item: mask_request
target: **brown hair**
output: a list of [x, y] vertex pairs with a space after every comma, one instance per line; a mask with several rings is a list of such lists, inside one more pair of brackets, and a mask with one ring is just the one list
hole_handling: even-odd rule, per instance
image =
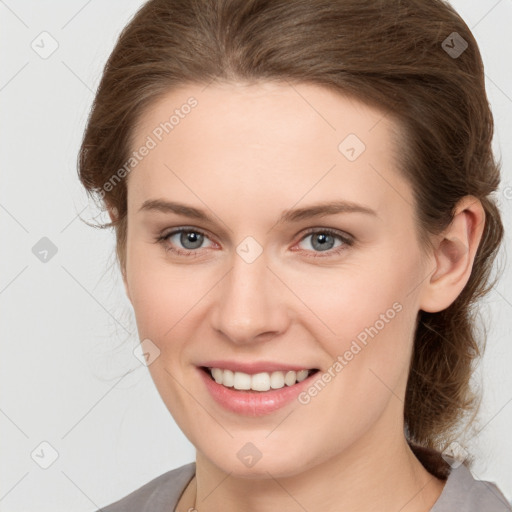
[[[457, 201], [469, 194], [481, 200], [486, 216], [484, 231], [469, 281], [454, 303], [439, 313], [419, 312], [404, 410], [407, 440], [424, 447], [443, 450], [467, 415], [478, 410], [478, 396], [469, 384], [474, 362], [482, 353], [486, 336], [477, 341], [474, 304], [495, 284], [488, 279], [504, 233], [500, 215], [491, 194], [499, 187], [500, 167], [492, 155], [493, 119], [486, 95], [483, 66], [478, 46], [469, 28], [449, 4], [441, 0], [228, 0], [151, 0], [144, 5], [122, 32], [104, 70], [88, 122], [79, 156], [79, 177], [89, 194], [98, 196], [119, 215], [116, 221], [99, 227], [115, 227], [118, 259], [123, 274], [125, 269], [127, 197], [126, 178], [107, 191], [104, 186], [129, 158], [134, 127], [147, 107], [175, 87], [189, 83], [206, 84], [214, 80], [243, 82], [278, 81], [319, 84], [374, 106], [398, 122], [402, 134], [397, 154], [398, 168], [413, 188], [419, 240], [424, 248], [429, 248], [429, 234], [439, 234], [451, 221]], [[459, 56], [449, 52], [450, 48], [463, 48], [464, 40], [468, 46]]]

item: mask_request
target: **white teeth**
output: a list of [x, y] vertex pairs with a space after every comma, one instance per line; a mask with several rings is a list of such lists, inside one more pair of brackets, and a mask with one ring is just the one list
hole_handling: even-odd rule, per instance
[[270, 376], [270, 387], [273, 389], [279, 389], [285, 386], [285, 377], [282, 371], [274, 371]]
[[[285, 384], [288, 386], [295, 384], [295, 383], [298, 379], [301, 373], [301, 372], [288, 371], [285, 376], [284, 379]], [[299, 383], [301, 379], [300, 378]]]
[[251, 381], [251, 389], [258, 391], [266, 391], [270, 389], [271, 385], [271, 377], [269, 377], [269, 374], [264, 372], [265, 373], [260, 373], [252, 375], [250, 379]]
[[210, 373], [216, 382], [227, 387], [233, 387], [238, 390], [242, 390], [267, 391], [271, 389], [279, 389], [285, 386], [293, 386], [296, 382], [300, 382], [308, 377], [310, 370], [290, 371], [285, 372], [281, 371], [275, 371], [271, 373], [265, 372], [251, 375], [241, 372], [233, 372], [230, 370], [225, 370], [218, 368], [209, 368]]
[[309, 370], [299, 370], [301, 371], [297, 372], [297, 378], [298, 382], [300, 382], [308, 377]]
[[243, 390], [247, 390], [251, 389], [251, 376], [247, 374], [239, 372], [235, 372], [234, 375], [234, 382], [233, 387], [236, 389]]

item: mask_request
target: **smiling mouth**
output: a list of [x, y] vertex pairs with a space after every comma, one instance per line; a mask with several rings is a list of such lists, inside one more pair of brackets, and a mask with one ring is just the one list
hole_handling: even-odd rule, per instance
[[[273, 388], [271, 386], [269, 389], [257, 390], [245, 387], [241, 389], [234, 387], [234, 384], [228, 385], [221, 383], [213, 377], [212, 373], [212, 369], [207, 367], [202, 366], [198, 368], [206, 373], [211, 380], [225, 387], [234, 391], [242, 392], [247, 393], [265, 393], [271, 391], [279, 391], [280, 389], [287, 388], [291, 387], [307, 379], [318, 372], [319, 372], [319, 369], [311, 369], [307, 371], [307, 374], [303, 374], [299, 377], [295, 378], [293, 383], [289, 382], [284, 383], [282, 386], [278, 386]], [[271, 374], [275, 372], [259, 372], [262, 373], [266, 373]], [[279, 372], [282, 373], [287, 373], [285, 372]]]

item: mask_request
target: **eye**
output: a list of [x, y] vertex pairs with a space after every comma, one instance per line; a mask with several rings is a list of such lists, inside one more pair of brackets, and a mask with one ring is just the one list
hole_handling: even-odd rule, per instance
[[[155, 241], [161, 243], [166, 251], [175, 253], [179, 255], [187, 256], [198, 255], [199, 253], [196, 249], [200, 248], [205, 239], [208, 239], [207, 235], [201, 231], [196, 229], [192, 229], [180, 228], [158, 237]], [[183, 246], [185, 248], [180, 250], [179, 245]], [[176, 237], [174, 241], [171, 238]]]
[[[353, 245], [354, 241], [352, 237], [341, 233], [335, 230], [327, 228], [315, 228], [310, 230], [301, 238], [301, 242], [312, 236], [310, 245], [314, 249], [301, 249], [300, 252], [312, 253], [310, 257], [327, 257], [337, 255], [349, 247]], [[155, 241], [163, 246], [166, 252], [171, 252], [183, 256], [199, 256], [201, 247], [205, 240], [209, 240], [208, 235], [200, 230], [193, 228], [180, 228], [157, 237]], [[334, 246], [336, 240], [341, 242], [338, 246]]]
[[[353, 245], [354, 241], [350, 236], [342, 234], [334, 230], [327, 228], [315, 228], [308, 231], [305, 236], [301, 240], [301, 242], [311, 237], [310, 245], [313, 249], [313, 251], [308, 250], [307, 252], [313, 252], [312, 257], [327, 257], [340, 254], [344, 250]], [[342, 243], [335, 247], [333, 245], [335, 242], [337, 238]], [[321, 254], [322, 252], [326, 255]]]

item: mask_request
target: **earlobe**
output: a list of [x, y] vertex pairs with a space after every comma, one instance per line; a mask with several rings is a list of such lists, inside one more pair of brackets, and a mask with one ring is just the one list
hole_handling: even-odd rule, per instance
[[479, 200], [472, 196], [467, 196], [459, 201], [452, 221], [448, 227], [437, 240], [434, 252], [435, 268], [425, 283], [421, 296], [420, 309], [427, 312], [439, 312], [450, 306], [463, 290], [469, 279], [473, 266], [474, 260], [483, 232], [485, 220], [485, 212]]

